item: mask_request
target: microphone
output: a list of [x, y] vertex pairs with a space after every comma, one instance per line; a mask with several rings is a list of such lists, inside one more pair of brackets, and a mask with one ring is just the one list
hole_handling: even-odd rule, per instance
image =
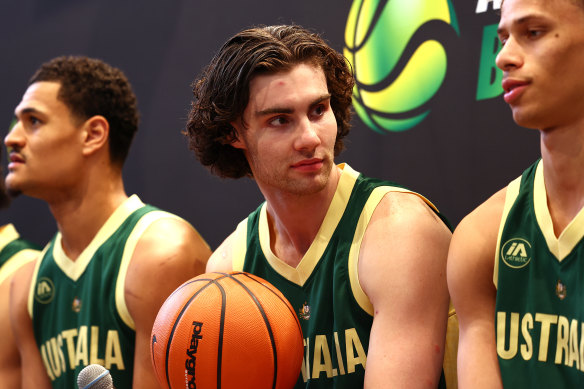
[[110, 372], [102, 366], [98, 364], [91, 364], [82, 369], [78, 375], [77, 380], [78, 385], [79, 389], [115, 389], [113, 385], [113, 381]]

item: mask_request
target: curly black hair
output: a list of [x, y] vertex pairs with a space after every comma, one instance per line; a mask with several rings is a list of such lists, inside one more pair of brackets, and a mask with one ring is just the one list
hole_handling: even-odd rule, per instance
[[69, 109], [77, 120], [85, 120], [96, 115], [100, 115], [106, 118], [110, 126], [109, 141], [110, 156], [112, 163], [122, 166], [128, 154], [131, 143], [138, 127], [139, 116], [136, 97], [127, 78], [122, 71], [100, 60], [81, 56], [61, 56], [42, 64], [29, 81], [29, 85], [43, 81], [56, 82], [60, 83], [58, 97]]

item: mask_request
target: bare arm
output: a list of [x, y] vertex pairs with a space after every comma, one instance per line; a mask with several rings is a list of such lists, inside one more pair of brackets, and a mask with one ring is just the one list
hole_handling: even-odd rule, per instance
[[460, 388], [490, 388], [502, 388], [496, 350], [495, 325], [495, 309], [496, 291], [493, 281], [493, 273], [498, 230], [504, 204], [505, 190], [501, 190], [465, 218], [456, 229], [450, 247], [447, 272], [449, 288], [459, 320], [458, 379]]
[[21, 381], [23, 389], [51, 388], [51, 384], [44, 365], [41, 358], [34, 335], [32, 323], [27, 307], [29, 290], [35, 265], [35, 262], [30, 262], [17, 270], [12, 278], [10, 296], [10, 316], [12, 328], [17, 346], [19, 350], [21, 361]]
[[205, 266], [208, 258], [211, 253], [208, 246], [197, 232], [187, 223], [181, 220], [171, 219], [162, 219], [154, 223], [145, 232], [138, 243], [131, 261], [126, 280], [125, 292], [128, 309], [135, 322], [136, 337], [133, 388], [159, 388], [153, 370], [150, 354], [150, 337], [154, 321], [160, 308], [168, 296], [185, 281], [205, 272]]
[[451, 233], [444, 224], [419, 197], [411, 194], [389, 193], [382, 200], [375, 211], [367, 229], [361, 248], [359, 263], [359, 279], [374, 308], [374, 317], [370, 338], [365, 378], [365, 387], [378, 389], [387, 387], [420, 388], [437, 387], [442, 367], [449, 300], [446, 281], [446, 259]]

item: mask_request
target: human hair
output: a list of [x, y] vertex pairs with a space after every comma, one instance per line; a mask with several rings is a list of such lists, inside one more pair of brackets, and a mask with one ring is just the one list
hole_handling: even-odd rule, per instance
[[244, 124], [242, 118], [249, 101], [249, 83], [256, 75], [268, 75], [291, 70], [295, 65], [306, 63], [320, 67], [324, 73], [331, 98], [330, 103], [337, 122], [337, 135], [334, 149], [335, 157], [344, 149], [343, 140], [350, 130], [351, 108], [351, 98], [354, 79], [348, 63], [342, 55], [330, 47], [319, 35], [296, 25], [281, 25], [256, 27], [242, 31], [230, 38], [222, 47], [192, 86], [194, 95], [185, 132], [189, 139], [189, 146], [195, 153], [202, 164], [221, 177], [238, 178], [253, 175], [243, 151], [232, 146], [232, 141], [238, 138], [232, 123], [239, 120]]
[[76, 120], [84, 121], [96, 115], [104, 116], [109, 124], [109, 150], [112, 163], [122, 166], [128, 154], [131, 143], [138, 127], [139, 118], [136, 97], [127, 78], [122, 71], [100, 60], [81, 56], [61, 56], [42, 64], [29, 81], [29, 85], [40, 81], [59, 82], [60, 86], [57, 98], [67, 106]]

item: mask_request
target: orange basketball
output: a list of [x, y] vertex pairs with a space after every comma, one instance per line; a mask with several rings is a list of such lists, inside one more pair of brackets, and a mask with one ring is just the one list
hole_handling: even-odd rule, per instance
[[171, 294], [160, 309], [153, 327], [151, 349], [152, 362], [161, 388], [239, 388], [278, 388], [285, 389], [292, 388], [298, 379], [303, 358], [303, 343], [301, 327], [293, 309], [282, 293], [262, 278], [244, 272], [206, 273], [187, 281]]

